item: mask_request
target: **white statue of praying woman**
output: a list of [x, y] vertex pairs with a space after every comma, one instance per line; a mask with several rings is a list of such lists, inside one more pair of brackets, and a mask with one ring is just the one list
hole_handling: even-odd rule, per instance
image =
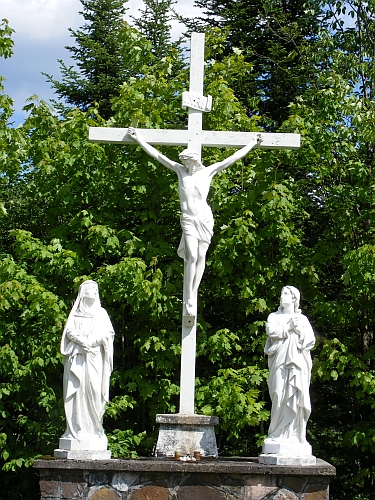
[[268, 358], [269, 373], [268, 382], [269, 391], [272, 404], [271, 419], [268, 435], [263, 446], [263, 453], [270, 453], [296, 455], [311, 455], [311, 447], [306, 440], [306, 425], [311, 412], [309, 389], [312, 364], [310, 350], [314, 347], [315, 341], [314, 333], [307, 317], [302, 314], [299, 308], [300, 296], [299, 290], [292, 286], [284, 286], [281, 292], [280, 305], [277, 311], [269, 315], [266, 325], [267, 339], [264, 351]]
[[144, 140], [136, 129], [130, 127], [127, 132], [148, 154], [164, 166], [174, 171], [178, 178], [178, 190], [180, 199], [182, 236], [178, 250], [178, 255], [185, 260], [185, 276], [184, 280], [185, 302], [186, 311], [188, 315], [195, 316], [197, 307], [196, 300], [197, 292], [204, 272], [206, 255], [213, 233], [214, 220], [211, 209], [207, 202], [207, 198], [212, 180], [215, 174], [228, 167], [245, 156], [252, 148], [261, 142], [260, 137], [256, 138], [248, 144], [224, 160], [207, 167], [203, 165], [194, 151], [187, 149], [178, 154], [182, 164], [176, 162], [169, 159]]
[[[98, 286], [95, 281], [88, 280], [82, 283], [79, 289], [77, 298], [71, 311], [64, 329], [61, 344], [61, 353], [65, 356], [64, 365], [63, 390], [66, 419], [66, 430], [60, 440], [60, 448], [77, 449], [106, 449], [107, 441], [102, 424], [105, 406], [109, 398], [109, 385], [113, 364], [113, 345], [114, 331], [109, 317], [105, 309], [101, 307]], [[72, 441], [80, 442], [75, 446]]]

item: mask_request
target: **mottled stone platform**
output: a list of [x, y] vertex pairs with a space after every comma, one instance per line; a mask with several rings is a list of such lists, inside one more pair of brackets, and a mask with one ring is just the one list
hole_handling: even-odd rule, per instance
[[173, 458], [177, 450], [182, 455], [189, 455], [193, 456], [193, 451], [199, 451], [202, 457], [218, 458], [218, 453], [214, 428], [219, 422], [219, 418], [214, 416], [175, 414], [156, 414], [156, 423], [160, 425], [157, 443], [155, 451], [155, 456]]
[[327, 500], [329, 496], [329, 486], [330, 478], [335, 475], [335, 467], [317, 458], [316, 466], [273, 466], [259, 464], [256, 458], [205, 460], [194, 463], [181, 462], [169, 459], [152, 458], [148, 459], [143, 458], [128, 460], [74, 461], [47, 457], [35, 461], [34, 466], [40, 470], [41, 500], [71, 500], [79, 498], [90, 500], [264, 500]]

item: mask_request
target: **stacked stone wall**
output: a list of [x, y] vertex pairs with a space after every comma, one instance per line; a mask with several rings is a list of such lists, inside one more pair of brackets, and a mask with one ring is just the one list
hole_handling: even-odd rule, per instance
[[79, 461], [55, 459], [47, 460], [43, 459], [36, 461], [34, 466], [40, 469], [40, 480], [41, 500], [74, 500], [78, 499], [97, 500], [329, 500], [329, 480], [335, 473], [335, 468], [320, 460], [316, 466], [302, 467], [266, 466], [258, 464], [255, 459], [205, 462], [195, 463], [183, 463], [162, 459], [138, 460]]

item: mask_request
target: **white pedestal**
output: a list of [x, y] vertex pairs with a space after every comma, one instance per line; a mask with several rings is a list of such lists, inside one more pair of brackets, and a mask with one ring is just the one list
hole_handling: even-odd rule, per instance
[[54, 449], [54, 458], [60, 458], [76, 460], [107, 460], [111, 459], [111, 450], [74, 450]]
[[107, 438], [104, 434], [103, 436], [92, 436], [79, 440], [72, 438], [60, 438], [59, 443], [59, 448], [54, 450], [54, 457], [78, 460], [106, 460], [111, 458], [111, 451], [107, 450], [108, 442]]
[[290, 465], [299, 466], [316, 465], [316, 457], [312, 455], [312, 448], [310, 444], [306, 442], [302, 444], [298, 442], [293, 442], [292, 440], [278, 441], [266, 438], [262, 447], [262, 454], [259, 455], [259, 463], [267, 465]]
[[218, 456], [214, 426], [219, 423], [219, 418], [199, 415], [169, 414], [158, 414], [155, 421], [160, 424], [160, 429], [155, 454], [156, 457], [174, 457], [176, 450], [180, 452], [182, 456], [187, 455], [193, 456], [194, 451], [200, 451], [200, 456], [208, 458], [217, 458]]

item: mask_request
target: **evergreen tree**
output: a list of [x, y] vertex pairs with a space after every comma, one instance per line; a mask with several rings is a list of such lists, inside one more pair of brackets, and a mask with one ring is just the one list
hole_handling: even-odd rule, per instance
[[141, 15], [137, 18], [133, 16], [134, 24], [143, 36], [144, 35], [152, 44], [152, 52], [156, 58], [161, 58], [165, 56], [169, 47], [179, 47], [179, 41], [172, 43], [171, 38], [171, 29], [170, 22], [173, 17], [172, 7], [176, 2], [172, 0], [144, 0], [145, 8], [144, 10], [140, 10]]
[[76, 41], [76, 46], [67, 46], [78, 69], [73, 66], [67, 66], [63, 61], [59, 59], [62, 78], [61, 82], [55, 79], [50, 75], [46, 75], [60, 98], [84, 111], [88, 109], [92, 103], [98, 102], [100, 115], [107, 119], [113, 114], [111, 110], [111, 98], [118, 95], [120, 86], [130, 75], [128, 70], [124, 65], [121, 53], [121, 35], [124, 22], [123, 17], [125, 13], [124, 0], [80, 0], [83, 6], [82, 14], [86, 22], [78, 31], [69, 30]]
[[[228, 36], [223, 55], [228, 55], [234, 47], [243, 50], [246, 55], [246, 60], [253, 65], [253, 70], [245, 80], [239, 80], [234, 88], [237, 95], [247, 107], [250, 114], [257, 110], [263, 117], [263, 124], [273, 129], [278, 127], [288, 116], [288, 105], [314, 79], [315, 69], [313, 63], [313, 46], [324, 20], [321, 0], [308, 0], [304, 2], [297, 0], [196, 0], [196, 5], [206, 10], [199, 22], [203, 30], [208, 26], [224, 28], [228, 29]], [[187, 25], [192, 29], [196, 29], [196, 20], [193, 24], [188, 22]], [[264, 117], [269, 118], [264, 122]]]

